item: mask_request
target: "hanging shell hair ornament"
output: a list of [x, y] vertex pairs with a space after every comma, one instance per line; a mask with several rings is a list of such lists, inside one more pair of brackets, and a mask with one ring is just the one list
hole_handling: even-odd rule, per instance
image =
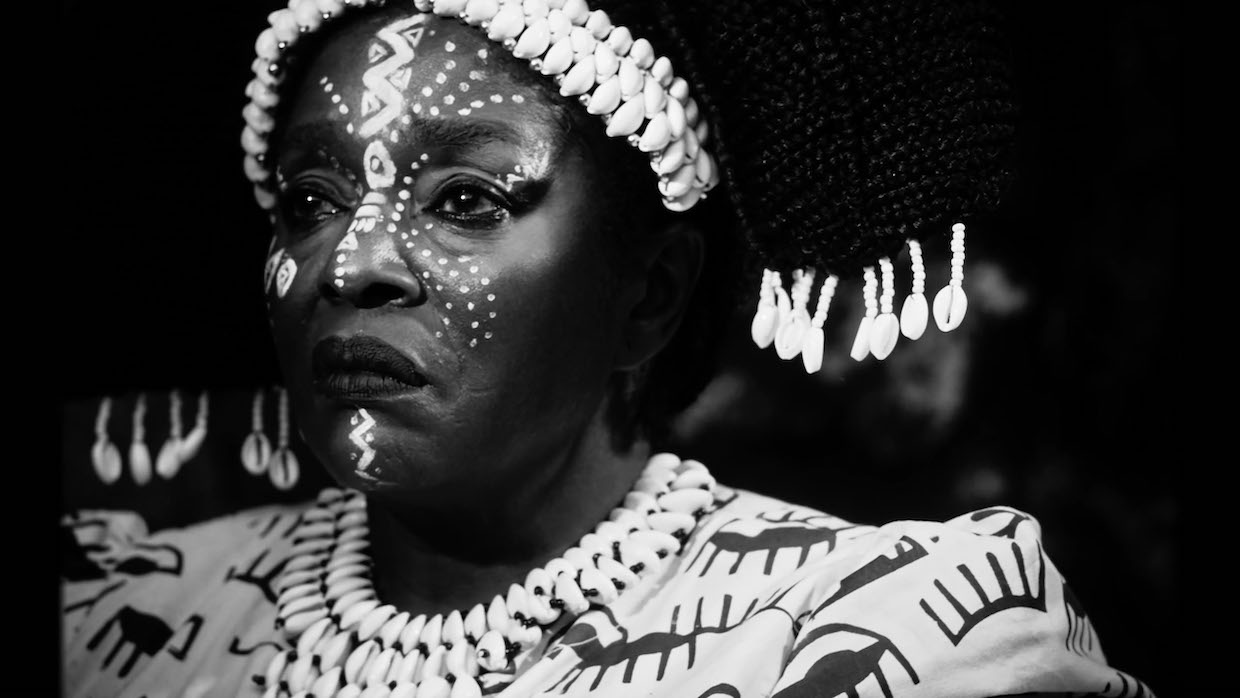
[[264, 388], [258, 388], [255, 393], [252, 404], [252, 421], [251, 432], [244, 440], [241, 451], [241, 460], [244, 468], [252, 475], [261, 475], [267, 470], [272, 454], [272, 449], [270, 441], [264, 432], [263, 412], [264, 398]]
[[169, 393], [170, 431], [169, 436], [162, 446], [156, 459], [155, 470], [163, 479], [169, 479], [176, 475], [182, 465], [194, 457], [200, 448], [206, 436], [207, 404], [207, 395], [205, 391], [199, 395], [197, 419], [195, 426], [187, 436], [182, 436], [183, 427], [181, 417], [182, 400], [179, 391], [174, 389]]
[[98, 411], [95, 426], [96, 439], [91, 450], [92, 463], [100, 480], [106, 484], [113, 484], [118, 480], [122, 472], [123, 466], [121, 457], [118, 447], [108, 438], [107, 427], [111, 413], [112, 401], [111, 397], [104, 397], [101, 401]]
[[151, 478], [152, 465], [149, 450], [145, 442], [145, 427], [144, 423], [146, 408], [146, 397], [144, 393], [140, 393], [136, 400], [133, 415], [133, 425], [129, 455], [130, 468], [134, 481], [140, 486], [146, 484]]
[[271, 455], [269, 469], [269, 475], [274, 486], [281, 490], [288, 490], [295, 486], [299, 478], [300, 469], [298, 460], [293, 452], [288, 448], [289, 436], [289, 413], [287, 392], [283, 387], [278, 387], [279, 413], [279, 428], [277, 440], [277, 447]]
[[181, 443], [180, 460], [182, 464], [186, 463], [196, 456], [205, 440], [207, 433], [207, 427], [209, 412], [209, 405], [208, 394], [205, 390], [199, 395], [195, 425]]
[[[821, 368], [825, 337], [822, 330], [838, 281], [838, 276], [828, 275], [820, 287], [818, 304], [812, 319], [808, 314], [807, 306], [816, 274], [814, 269], [797, 269], [792, 272], [791, 295], [784, 289], [779, 271], [764, 269], [759, 290], [757, 308], [750, 328], [753, 340], [759, 348], [766, 348], [774, 342], [777, 354], [786, 360], [801, 354], [807, 373], [814, 373]], [[865, 312], [854, 338], [850, 356], [859, 362], [871, 355], [880, 360], [886, 359], [894, 349], [901, 334], [912, 341], [920, 338], [926, 329], [929, 313], [924, 293], [926, 276], [920, 242], [907, 240], [912, 269], [912, 289], [905, 301], [898, 318], [894, 311], [895, 271], [891, 258], [885, 257], [878, 260], [878, 273], [872, 264], [863, 269], [863, 296]], [[947, 332], [959, 326], [967, 309], [967, 298], [963, 289], [964, 235], [965, 225], [958, 223], [953, 226], [951, 270], [951, 281], [935, 296], [934, 316], [940, 331]]]
[[965, 226], [959, 223], [954, 225], [951, 246], [952, 253], [950, 283], [939, 291], [934, 300], [934, 312], [936, 323], [942, 332], [951, 331], [961, 324], [967, 309], [967, 298], [962, 287], [964, 274], [963, 268], [965, 253]]
[[169, 393], [170, 425], [169, 435], [160, 449], [156, 458], [155, 469], [157, 474], [164, 479], [168, 479], [175, 475], [181, 465], [180, 453], [182, 440], [181, 403], [179, 391], [174, 389]]

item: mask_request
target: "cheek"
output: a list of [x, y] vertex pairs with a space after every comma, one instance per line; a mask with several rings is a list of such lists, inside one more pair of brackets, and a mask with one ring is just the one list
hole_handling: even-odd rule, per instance
[[[436, 311], [434, 334], [437, 339], [449, 338], [462, 349], [475, 350], [497, 338], [501, 314], [497, 280], [504, 274], [486, 254], [462, 254], [458, 251], [451, 251], [438, 242], [452, 234], [437, 228], [433, 222], [417, 221], [405, 229], [390, 223], [385, 232], [397, 236], [396, 244], [407, 265], [424, 287]], [[398, 199], [407, 192], [401, 190]]]
[[264, 275], [263, 282], [269, 311], [273, 309], [274, 304], [286, 297], [297, 278], [299, 267], [296, 259], [289, 253], [288, 249], [278, 244], [278, 236], [274, 236], [264, 269]]

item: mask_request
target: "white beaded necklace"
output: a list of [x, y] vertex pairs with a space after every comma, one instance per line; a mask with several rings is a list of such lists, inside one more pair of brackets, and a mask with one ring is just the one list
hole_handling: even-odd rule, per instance
[[330, 488], [323, 491], [296, 529], [291, 553], [277, 585], [277, 624], [294, 646], [276, 655], [256, 683], [265, 688], [264, 697], [423, 698], [468, 698], [482, 696], [481, 685], [512, 681], [519, 659], [540, 645], [544, 630], [566, 612], [577, 616], [594, 606], [607, 606], [627, 589], [661, 570], [663, 557], [679, 552], [700, 518], [715, 507], [715, 481], [703, 464], [664, 453], [652, 457], [623, 503], [574, 546], [508, 588], [506, 596], [496, 595], [489, 604], [479, 603], [466, 612], [412, 616], [378, 600], [371, 578], [365, 498], [359, 492]]

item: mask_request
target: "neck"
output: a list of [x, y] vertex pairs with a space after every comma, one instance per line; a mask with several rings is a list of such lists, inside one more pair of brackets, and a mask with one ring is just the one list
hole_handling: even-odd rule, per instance
[[451, 507], [455, 515], [421, 515], [369, 499], [370, 554], [374, 563], [374, 585], [380, 600], [415, 615], [466, 611], [475, 604], [505, 595], [510, 584], [523, 583], [527, 573], [574, 545], [624, 499], [649, 457], [649, 447], [643, 441], [623, 453], [614, 449], [601, 409], [575, 440], [531, 462], [502, 470], [519, 474], [508, 481], [498, 476], [493, 483], [475, 483], [456, 500], [461, 505]]

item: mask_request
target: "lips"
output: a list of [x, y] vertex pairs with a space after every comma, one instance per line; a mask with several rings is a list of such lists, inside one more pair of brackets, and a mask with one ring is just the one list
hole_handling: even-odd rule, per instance
[[374, 337], [359, 335], [347, 338], [335, 336], [324, 339], [314, 347], [311, 359], [315, 385], [319, 392], [329, 397], [340, 399], [363, 400], [391, 397], [419, 389], [427, 385], [428, 381], [411, 359], [391, 345]]

